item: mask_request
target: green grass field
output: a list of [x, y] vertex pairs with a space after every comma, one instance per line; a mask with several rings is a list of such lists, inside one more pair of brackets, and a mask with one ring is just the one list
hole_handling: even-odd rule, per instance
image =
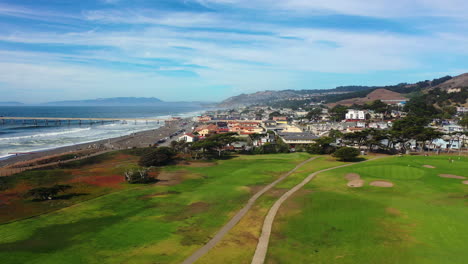
[[[453, 157], [454, 163], [448, 161], [449, 157], [404, 156], [384, 158], [331, 171], [320, 174], [306, 186], [305, 190], [291, 197], [281, 208], [274, 225], [266, 263], [430, 263], [466, 263], [468, 259], [468, 247], [465, 242], [468, 237], [468, 185], [464, 185], [460, 179], [440, 178], [438, 174], [451, 174], [468, 177], [468, 159], [464, 157]], [[365, 182], [365, 186], [358, 188], [348, 188], [344, 176], [349, 173], [358, 173]], [[370, 181], [383, 180], [394, 182], [394, 187], [388, 188], [369, 186]], [[435, 169], [422, 167], [431, 164]]]
[[[207, 166], [172, 166], [164, 168], [164, 173], [178, 179], [175, 183], [170, 182], [153, 185], [137, 185], [130, 188], [124, 183], [118, 183], [124, 187], [114, 189], [111, 193], [85, 201], [77, 201], [69, 206], [53, 212], [30, 218], [0, 225], [0, 255], [1, 263], [151, 263], [178, 263], [208, 240], [250, 197], [255, 186], [265, 185], [310, 156], [306, 154], [292, 154], [245, 156], [219, 161], [217, 165]], [[65, 176], [68, 181], [75, 176], [72, 172], [79, 174], [90, 182], [89, 174], [96, 173], [106, 174], [105, 168], [94, 165], [77, 171], [71, 171]], [[53, 201], [40, 202], [41, 211], [49, 204], [54, 207]], [[55, 175], [54, 172], [48, 171], [46, 175]], [[13, 184], [25, 183], [21, 180]]]

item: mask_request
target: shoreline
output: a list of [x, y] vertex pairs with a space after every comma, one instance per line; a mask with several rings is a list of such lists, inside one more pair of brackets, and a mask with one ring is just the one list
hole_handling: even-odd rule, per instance
[[[98, 150], [95, 152], [102, 152], [110, 150], [118, 150], [127, 149], [135, 147], [147, 147], [154, 144], [159, 140], [169, 136], [174, 133], [182, 129], [191, 129], [193, 122], [191, 117], [187, 117], [180, 120], [167, 123], [157, 128], [153, 129], [136, 132], [128, 135], [112, 138], [93, 141], [84, 143], [80, 143], [68, 146], [61, 147], [33, 152], [29, 154], [19, 155], [13, 156], [0, 160], [0, 168], [9, 167], [19, 163], [60, 155], [69, 154], [80, 151], [87, 150]], [[168, 140], [166, 144], [172, 140]], [[182, 123], [188, 123], [185, 125]]]

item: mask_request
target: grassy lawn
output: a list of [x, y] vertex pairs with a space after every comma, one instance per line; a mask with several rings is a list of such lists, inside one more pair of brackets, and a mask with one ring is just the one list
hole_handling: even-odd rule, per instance
[[[450, 174], [468, 177], [468, 157], [453, 157], [454, 161], [450, 163], [447, 156], [438, 157], [407, 156], [384, 158], [331, 171], [320, 174], [301, 191], [283, 204], [274, 224], [266, 263], [435, 263], [466, 263], [468, 256], [466, 241], [468, 234], [468, 207], [468, 185], [464, 185], [460, 179], [442, 178], [438, 174]], [[358, 173], [365, 182], [365, 186], [358, 188], [347, 187], [347, 180], [343, 177], [349, 173]], [[369, 183], [376, 180], [392, 181], [394, 188], [370, 187]], [[436, 168], [426, 168], [422, 165], [430, 165]]]
[[268, 211], [275, 201], [283, 194], [291, 188], [299, 183], [310, 174], [316, 171], [327, 168], [336, 166], [342, 164], [327, 156], [321, 156], [305, 165], [269, 191], [263, 195], [241, 221], [228, 233], [218, 245], [199, 260], [197, 263], [211, 264], [226, 263], [246, 264], [251, 262], [260, 234], [264, 219]]
[[[254, 191], [255, 187], [270, 182], [302, 161], [311, 156], [307, 154], [296, 153], [290, 154], [243, 156], [206, 165], [195, 164], [184, 166], [172, 166], [164, 168], [160, 175], [165, 175], [166, 180], [154, 185], [134, 185], [130, 188], [126, 183], [118, 183], [111, 193], [66, 207], [54, 212], [27, 219], [0, 225], [0, 258], [2, 263], [178, 263], [203, 244], [238, 210], [242, 207]], [[104, 173], [105, 167], [94, 164], [88, 172]], [[95, 182], [92, 175], [82, 175], [86, 184]], [[77, 178], [72, 172], [68, 171], [67, 182]], [[77, 168], [68, 168], [62, 170], [78, 170], [74, 173], [82, 173]], [[48, 201], [36, 206], [47, 207], [48, 203], [53, 201]], [[116, 163], [112, 168], [118, 168], [120, 163]]]

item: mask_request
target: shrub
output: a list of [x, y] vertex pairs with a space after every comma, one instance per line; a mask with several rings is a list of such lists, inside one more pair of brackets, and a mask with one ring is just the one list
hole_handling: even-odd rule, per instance
[[57, 194], [71, 188], [71, 186], [69, 185], [55, 185], [51, 187], [42, 187], [36, 188], [29, 190], [26, 194], [27, 197], [34, 197], [34, 199], [43, 201], [44, 200], [51, 200], [55, 198], [56, 198]]
[[125, 172], [125, 180], [129, 183], [133, 184], [138, 183], [147, 183], [152, 182], [155, 180], [153, 178], [149, 176], [148, 171], [148, 169], [140, 169], [135, 171], [133, 170], [129, 170]]

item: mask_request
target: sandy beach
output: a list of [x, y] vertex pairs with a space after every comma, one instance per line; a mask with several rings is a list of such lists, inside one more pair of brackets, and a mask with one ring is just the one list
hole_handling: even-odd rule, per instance
[[[189, 118], [178, 121], [173, 121], [155, 129], [138, 132], [124, 136], [74, 145], [47, 150], [35, 152], [28, 154], [14, 156], [0, 161], [0, 168], [13, 166], [15, 164], [21, 163], [33, 160], [64, 154], [68, 154], [89, 149], [98, 152], [103, 152], [113, 150], [126, 149], [136, 147], [147, 147], [154, 144], [159, 140], [169, 136], [174, 133], [182, 129], [189, 131], [193, 125], [193, 121]], [[170, 139], [164, 144], [167, 144], [174, 139]]]

